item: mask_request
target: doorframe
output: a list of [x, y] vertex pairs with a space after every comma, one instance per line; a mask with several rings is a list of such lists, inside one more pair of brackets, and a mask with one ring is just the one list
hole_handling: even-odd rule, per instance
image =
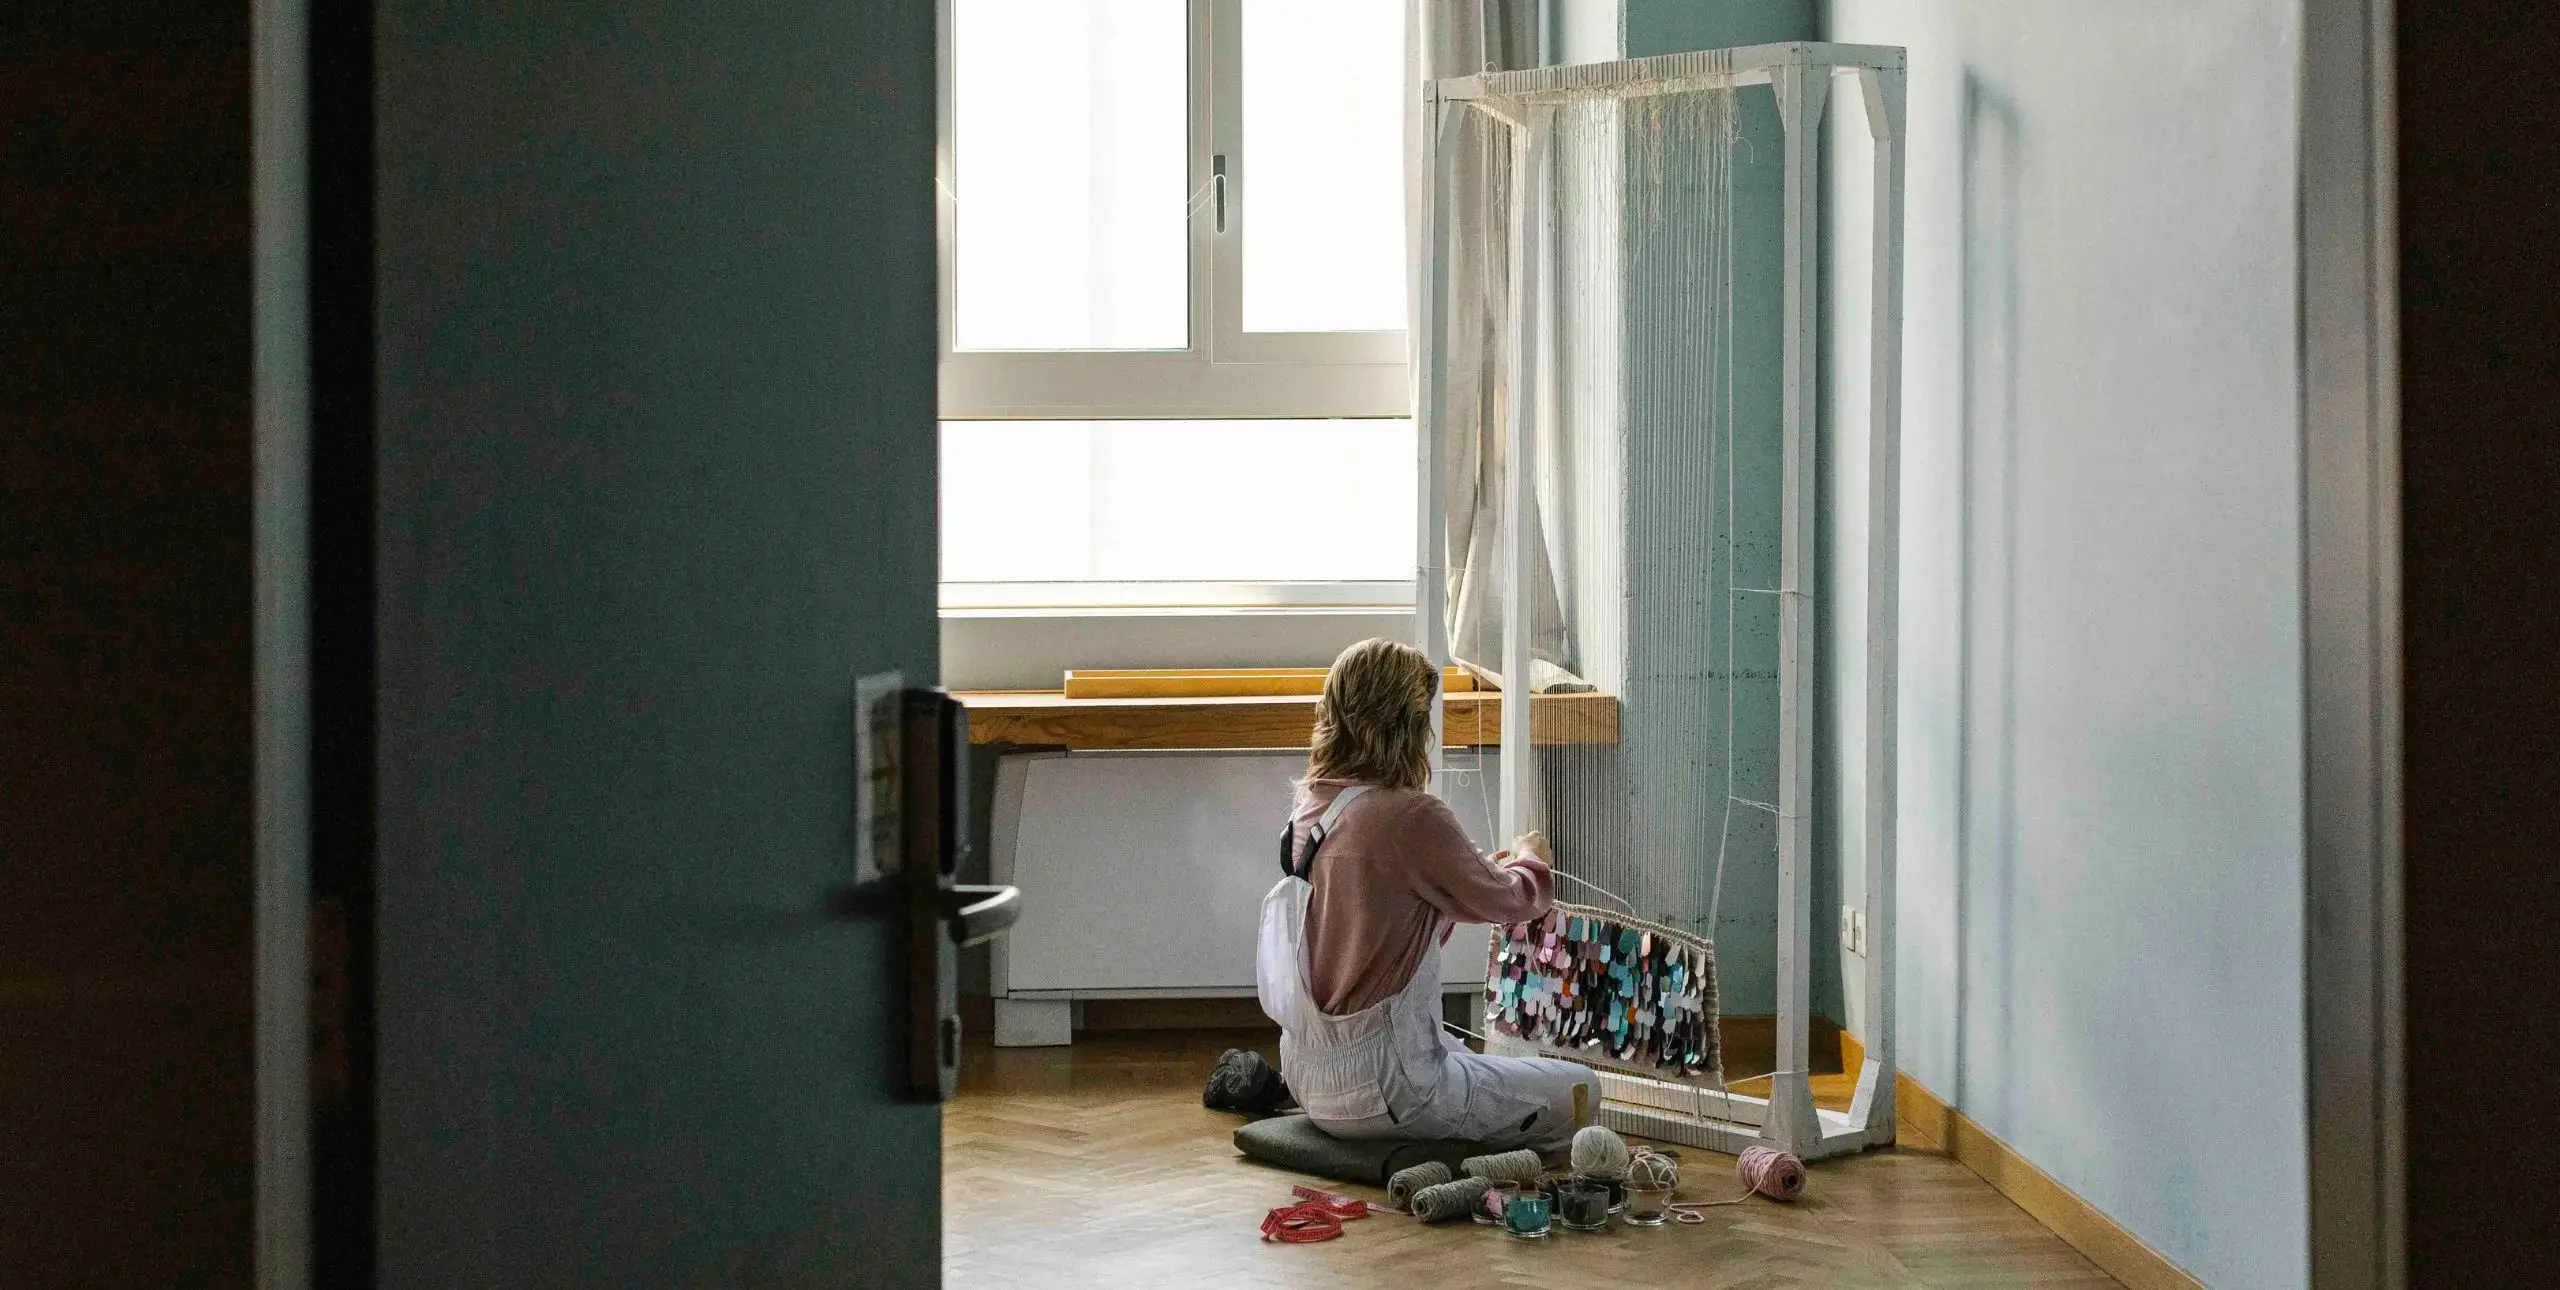
[[2402, 791], [2399, 392], [2392, 0], [2306, 0], [2302, 13], [2299, 188], [2305, 684], [2305, 1020], [2310, 1267], [2314, 1286], [2394, 1290], [2406, 1281], [2401, 948]]
[[271, 1290], [372, 1281], [373, 1249], [372, 1039], [374, 366], [372, 312], [372, 12], [371, 0], [315, 7], [313, 0], [252, 0], [252, 190], [253, 194], [255, 801], [253, 1033], [256, 1106], [253, 1221], [255, 1282]]
[[312, 1254], [310, 905], [311, 807], [311, 381], [308, 0], [254, 0], [251, 18], [253, 457], [252, 559], [254, 734], [253, 991], [254, 1150], [253, 1265], [258, 1286], [281, 1290], [309, 1286]]

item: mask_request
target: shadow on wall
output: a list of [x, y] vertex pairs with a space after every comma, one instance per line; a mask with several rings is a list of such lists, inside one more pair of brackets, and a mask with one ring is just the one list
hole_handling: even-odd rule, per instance
[[[1973, 1110], [1975, 1092], [1966, 1081], [1969, 1026], [1967, 968], [1976, 962], [1994, 965], [1986, 1002], [1994, 1013], [2006, 1017], [2016, 1000], [2016, 956], [2007, 952], [2018, 885], [2017, 688], [2019, 601], [2018, 245], [2021, 156], [2019, 116], [2013, 103], [1970, 71], [1965, 75], [1962, 150], [1961, 380], [1962, 462], [1958, 697], [1960, 725], [1956, 863], [1959, 950], [1955, 967], [1955, 1071], [1950, 1101]], [[2006, 1069], [2008, 1026], [1983, 1028], [1990, 1068]]]

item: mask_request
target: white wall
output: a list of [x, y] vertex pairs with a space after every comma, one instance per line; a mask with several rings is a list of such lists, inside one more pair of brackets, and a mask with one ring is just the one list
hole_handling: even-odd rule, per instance
[[[1830, 39], [1908, 46], [1911, 64], [1901, 657], [1900, 1048], [1907, 1071], [2161, 1252], [2212, 1285], [2299, 1285], [2306, 1277], [2302, 999], [2300, 541], [2295, 352], [2297, 6], [2275, 0], [2125, 4], [2104, 0], [1834, 0]], [[1833, 133], [1831, 333], [1867, 317], [1864, 129]], [[1834, 349], [1836, 459], [1864, 460], [1863, 339]], [[1864, 721], [1854, 657], [1835, 678], [1847, 747]], [[1854, 575], [1837, 581], [1848, 623], [1862, 616]], [[1855, 499], [1855, 472], [1832, 476], [1836, 497]], [[1864, 514], [1852, 505], [1839, 520], [1855, 536]]]
[[[1160, 990], [1252, 994], [1260, 901], [1278, 878], [1278, 838], [1306, 759], [1302, 752], [1167, 753], [1100, 752], [1008, 758], [1003, 774], [1019, 776], [1020, 814], [994, 878], [1023, 888], [1023, 917], [1004, 942], [1003, 986], [1012, 990], [1072, 990], [1099, 995]], [[1454, 750], [1436, 787], [1479, 846], [1488, 846], [1499, 798], [1491, 758]], [[1453, 985], [1483, 982], [1486, 958], [1484, 928], [1452, 937], [1442, 953], [1442, 981]]]

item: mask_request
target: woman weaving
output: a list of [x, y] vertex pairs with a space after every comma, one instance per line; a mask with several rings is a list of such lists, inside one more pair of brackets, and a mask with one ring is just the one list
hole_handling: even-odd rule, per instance
[[1560, 1147], [1600, 1105], [1598, 1079], [1584, 1066], [1555, 1059], [1488, 1056], [1470, 1052], [1442, 1031], [1438, 950], [1458, 923], [1503, 924], [1537, 919], [1553, 904], [1553, 881], [1544, 838], [1534, 832], [1489, 858], [1477, 851], [1449, 806], [1429, 792], [1432, 697], [1440, 674], [1417, 649], [1373, 638], [1344, 650], [1329, 672], [1317, 709], [1308, 774], [1299, 785], [1282, 844], [1283, 877], [1263, 903], [1257, 973], [1261, 1005], [1281, 1029], [1281, 1076], [1316, 1128], [1344, 1139], [1463, 1139], [1494, 1149]]

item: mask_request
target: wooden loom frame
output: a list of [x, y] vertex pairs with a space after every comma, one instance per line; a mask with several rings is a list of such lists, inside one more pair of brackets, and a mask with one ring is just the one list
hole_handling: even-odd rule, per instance
[[[1529, 494], [1528, 449], [1540, 405], [1542, 318], [1547, 285], [1540, 267], [1553, 236], [1550, 131], [1530, 128], [1548, 95], [1603, 87], [1643, 93], [1770, 85], [1784, 127], [1783, 485], [1780, 628], [1780, 752], [1776, 1074], [1765, 1099], [1604, 1069], [1602, 1122], [1622, 1131], [1729, 1152], [1765, 1143], [1813, 1160], [1889, 1143], [1895, 1135], [1894, 955], [1900, 370], [1906, 58], [1900, 47], [1790, 42], [1725, 50], [1450, 78], [1424, 87], [1425, 165], [1418, 350], [1419, 504], [1416, 615], [1418, 643], [1436, 664], [1451, 663], [1446, 617], [1446, 449], [1449, 199], [1437, 152], [1444, 111], [1482, 110], [1509, 126], [1514, 162], [1508, 318], [1511, 380], [1505, 420], [1504, 516], [1522, 515]], [[1804, 593], [1816, 544], [1817, 287], [1819, 125], [1834, 76], [1855, 77], [1874, 148], [1874, 202], [1869, 375], [1868, 532], [1864, 787], [1866, 1057], [1847, 1113], [1816, 1109], [1808, 1080], [1813, 911], [1810, 830], [1815, 625]], [[1526, 831], [1532, 695], [1518, 684], [1501, 692], [1501, 837]], [[1529, 676], [1527, 600], [1517, 589], [1532, 557], [1526, 524], [1509, 523], [1502, 566], [1505, 677]], [[1433, 761], [1439, 768], [1441, 711], [1435, 695]], [[1539, 1051], [1509, 1040], [1492, 1047]]]

